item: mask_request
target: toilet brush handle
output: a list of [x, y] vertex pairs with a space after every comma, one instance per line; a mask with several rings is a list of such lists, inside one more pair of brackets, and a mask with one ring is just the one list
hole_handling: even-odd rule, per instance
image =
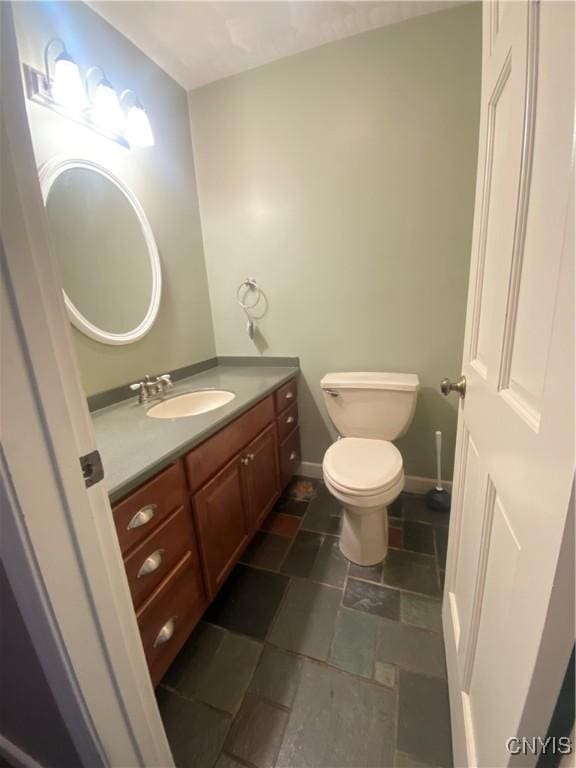
[[435, 431], [436, 449], [437, 475], [437, 479], [436, 490], [442, 490], [441, 469], [441, 459], [442, 437], [442, 431]]

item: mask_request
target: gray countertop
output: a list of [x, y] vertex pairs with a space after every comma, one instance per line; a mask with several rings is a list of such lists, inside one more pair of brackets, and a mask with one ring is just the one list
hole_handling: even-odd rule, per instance
[[188, 450], [219, 430], [299, 372], [298, 367], [225, 366], [220, 365], [180, 381], [167, 393], [169, 397], [202, 388], [218, 388], [232, 391], [237, 395], [231, 402], [210, 412], [178, 419], [158, 419], [147, 417], [146, 410], [160, 401], [152, 400], [146, 405], [138, 405], [136, 397], [92, 413], [97, 445], [104, 467], [104, 482], [113, 503], [154, 475]]

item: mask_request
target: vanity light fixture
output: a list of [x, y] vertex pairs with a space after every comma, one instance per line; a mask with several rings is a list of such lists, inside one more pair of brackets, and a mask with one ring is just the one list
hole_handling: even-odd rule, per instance
[[[46, 46], [44, 54], [45, 74], [46, 86], [52, 97], [57, 103], [66, 108], [75, 112], [79, 112], [87, 106], [87, 100], [83, 85], [79, 67], [67, 50], [62, 40], [54, 37]], [[55, 44], [59, 45], [61, 50], [54, 60], [54, 73], [51, 79], [50, 74], [50, 53]]]
[[[100, 66], [89, 68], [84, 83], [78, 65], [70, 55], [64, 42], [59, 38], [52, 38], [44, 49], [44, 73], [29, 65], [23, 64], [27, 96], [31, 100], [49, 108], [62, 116], [69, 118], [126, 147], [153, 147], [154, 138], [149, 119], [144, 108], [132, 90], [123, 91], [121, 100]], [[54, 56], [56, 43], [60, 48], [60, 52]]]
[[121, 94], [120, 103], [126, 111], [126, 125], [124, 134], [126, 139], [131, 146], [146, 148], [153, 146], [155, 142], [154, 137], [148, 116], [134, 91], [127, 89]]
[[[99, 66], [93, 66], [88, 71], [86, 77], [86, 90], [89, 96], [91, 104], [90, 111], [90, 118], [96, 125], [113, 134], [123, 135], [125, 126], [125, 119], [117, 93], [103, 71]], [[94, 86], [90, 86], [95, 74], [98, 74], [99, 78]]]

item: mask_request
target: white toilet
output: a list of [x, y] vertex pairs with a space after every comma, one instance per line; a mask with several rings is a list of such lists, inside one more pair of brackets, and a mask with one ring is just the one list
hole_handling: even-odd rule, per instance
[[330, 418], [341, 436], [326, 452], [323, 462], [323, 477], [327, 488], [343, 505], [344, 510], [340, 540], [340, 549], [349, 560], [360, 565], [367, 566], [379, 563], [386, 557], [388, 545], [388, 522], [387, 507], [398, 497], [404, 486], [403, 457], [391, 441], [405, 434], [413, 418], [419, 384], [418, 377], [413, 374], [368, 372], [364, 373], [329, 373], [320, 382]]

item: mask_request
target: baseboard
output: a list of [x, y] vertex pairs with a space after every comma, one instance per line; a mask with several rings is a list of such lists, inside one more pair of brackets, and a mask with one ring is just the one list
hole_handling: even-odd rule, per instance
[[[405, 478], [405, 485], [404, 490], [409, 493], [420, 494], [425, 494], [437, 484], [434, 478], [414, 476], [407, 475]], [[318, 479], [322, 479], [322, 465], [319, 463], [302, 461], [298, 467], [297, 474], [307, 477]], [[451, 494], [452, 482], [443, 482], [444, 488]]]
[[[424, 494], [436, 486], [436, 481], [434, 478], [414, 476], [407, 475], [405, 479], [405, 486], [404, 490], [409, 493], [420, 494]], [[452, 482], [448, 481], [443, 481], [443, 486], [451, 495], [452, 487]]]
[[14, 768], [42, 768], [42, 766], [33, 758], [10, 741], [0, 734], [0, 756], [6, 760]]
[[302, 461], [297, 470], [297, 474], [306, 477], [318, 479], [322, 479], [322, 466], [320, 463], [308, 462]]

